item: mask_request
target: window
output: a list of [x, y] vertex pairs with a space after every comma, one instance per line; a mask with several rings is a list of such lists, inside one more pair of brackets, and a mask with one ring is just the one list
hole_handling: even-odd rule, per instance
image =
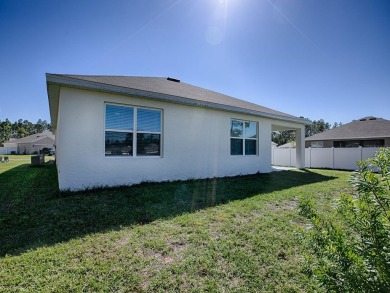
[[345, 141], [334, 141], [333, 143], [333, 147], [338, 148], [344, 148], [345, 146]]
[[350, 148], [359, 147], [360, 145], [360, 141], [345, 141], [345, 146], [346, 148]]
[[230, 138], [231, 146], [231, 155], [257, 155], [257, 139], [258, 127], [256, 122], [243, 121], [237, 120], [231, 120]]
[[139, 108], [137, 111], [137, 156], [160, 156], [161, 127], [161, 111], [158, 110], [144, 109]]
[[132, 107], [113, 105], [108, 105], [107, 103], [106, 108], [105, 135], [105, 152], [106, 156], [133, 156], [133, 134], [134, 114], [134, 110]]
[[324, 142], [322, 141], [313, 141], [315, 142], [311, 142], [311, 147], [314, 148], [323, 148], [324, 146]]
[[384, 140], [382, 139], [380, 140], [369, 140], [363, 141], [363, 147], [383, 147], [384, 145]]
[[150, 109], [126, 106], [118, 105], [106, 104], [105, 133], [105, 156], [161, 156], [161, 118], [162, 114], [161, 110]]

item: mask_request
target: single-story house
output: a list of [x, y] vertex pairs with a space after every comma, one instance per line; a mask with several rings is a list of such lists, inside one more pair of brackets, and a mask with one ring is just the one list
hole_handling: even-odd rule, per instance
[[44, 131], [44, 132], [31, 135], [18, 139], [11, 139], [10, 141], [3, 143], [5, 148], [14, 149], [17, 154], [31, 154], [38, 153], [45, 147], [54, 147], [55, 143], [55, 137], [51, 131]]
[[337, 148], [360, 147], [379, 147], [390, 146], [390, 120], [368, 116], [337, 127], [333, 129], [322, 132], [306, 138], [305, 143], [305, 147], [329, 148], [333, 147]]
[[52, 127], [56, 137], [56, 162], [60, 189], [77, 190], [101, 186], [112, 186], [136, 184], [145, 181], [162, 181], [231, 176], [261, 172], [271, 172], [271, 131], [291, 129], [296, 130], [297, 138], [297, 168], [304, 168], [305, 163], [304, 146], [305, 125], [309, 123], [307, 120], [242, 100], [185, 83], [173, 78], [117, 76], [96, 76], [53, 74], [46, 74], [48, 95]]
[[278, 148], [295, 148], [295, 142], [288, 142], [288, 143], [278, 146]]

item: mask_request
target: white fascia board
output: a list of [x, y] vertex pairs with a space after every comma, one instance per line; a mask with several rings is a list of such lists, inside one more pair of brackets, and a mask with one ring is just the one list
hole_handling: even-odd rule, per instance
[[144, 97], [160, 101], [165, 101], [180, 104], [213, 109], [257, 116], [279, 120], [297, 123], [305, 125], [309, 125], [311, 121], [301, 118], [289, 117], [278, 115], [242, 108], [232, 106], [197, 100], [154, 92], [145, 91], [143, 90], [126, 88], [118, 86], [82, 80], [58, 75], [46, 74], [47, 85], [59, 85], [83, 89], [93, 90], [103, 92], [126, 95]]

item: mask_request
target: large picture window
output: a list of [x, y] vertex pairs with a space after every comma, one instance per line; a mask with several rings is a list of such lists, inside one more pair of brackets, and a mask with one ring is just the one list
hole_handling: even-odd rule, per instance
[[105, 111], [106, 115], [105, 120], [105, 156], [161, 156], [161, 120], [162, 114], [161, 110], [133, 107], [121, 105], [106, 104]]
[[258, 130], [258, 126], [257, 122], [244, 121], [238, 120], [231, 120], [230, 138], [231, 150], [231, 155], [257, 155], [257, 144]]

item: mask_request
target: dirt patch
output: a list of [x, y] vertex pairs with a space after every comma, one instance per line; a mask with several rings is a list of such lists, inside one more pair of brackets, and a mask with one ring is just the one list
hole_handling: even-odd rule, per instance
[[130, 236], [126, 236], [128, 237], [125, 237], [116, 242], [113, 246], [113, 249], [119, 249], [129, 243], [130, 240]]

